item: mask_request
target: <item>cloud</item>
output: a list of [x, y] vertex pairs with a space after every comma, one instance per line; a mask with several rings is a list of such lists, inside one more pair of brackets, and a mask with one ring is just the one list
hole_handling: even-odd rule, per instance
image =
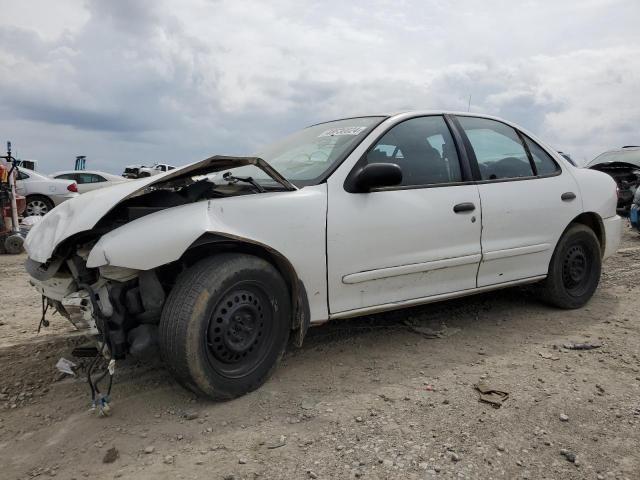
[[32, 15], [26, 15], [21, 2], [0, 1], [4, 13], [0, 23], [0, 135], [12, 140], [24, 157], [39, 158], [44, 172], [69, 167], [76, 154], [86, 154], [90, 165], [118, 173], [125, 163], [163, 161], [181, 164], [215, 153], [249, 153], [261, 144], [310, 123], [353, 114], [431, 108], [485, 112], [512, 120], [579, 159], [587, 159], [606, 149], [623, 144], [637, 144], [638, 110], [633, 103], [640, 78], [640, 11], [634, 0], [548, 1], [509, 2], [498, 0], [458, 2], [455, 8], [443, 0], [403, 1], [375, 0], [366, 4], [335, 2], [192, 0], [179, 3], [146, 0], [65, 2], [39, 2]]

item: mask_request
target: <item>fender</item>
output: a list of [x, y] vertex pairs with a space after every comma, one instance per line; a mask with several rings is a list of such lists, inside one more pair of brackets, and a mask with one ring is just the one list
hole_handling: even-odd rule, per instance
[[320, 323], [328, 319], [326, 272], [326, 183], [293, 191], [277, 192], [209, 200], [173, 207], [150, 214], [128, 223], [102, 236], [90, 251], [86, 267], [94, 268], [106, 265], [143, 270], [149, 270], [179, 260], [190, 249], [209, 242], [202, 240], [220, 237], [238, 244], [257, 246], [270, 254], [280, 268], [294, 272], [288, 274], [294, 291], [300, 291], [298, 283], [302, 285], [307, 299], [309, 323]]

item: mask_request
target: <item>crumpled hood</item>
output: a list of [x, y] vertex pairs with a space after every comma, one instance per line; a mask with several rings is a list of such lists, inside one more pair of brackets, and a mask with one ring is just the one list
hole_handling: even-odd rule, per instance
[[31, 259], [43, 263], [50, 259], [57, 246], [66, 239], [78, 233], [90, 230], [110, 211], [123, 201], [142, 192], [149, 187], [188, 176], [203, 175], [247, 165], [254, 165], [262, 169], [270, 176], [289, 190], [296, 190], [296, 187], [286, 180], [265, 161], [256, 157], [215, 156], [174, 170], [150, 177], [116, 184], [112, 186], [88, 192], [61, 204], [43, 217], [42, 221], [32, 227], [25, 241], [24, 247]]

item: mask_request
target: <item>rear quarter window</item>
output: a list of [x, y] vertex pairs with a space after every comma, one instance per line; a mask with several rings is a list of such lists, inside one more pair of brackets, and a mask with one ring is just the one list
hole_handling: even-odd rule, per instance
[[552, 175], [560, 171], [559, 165], [555, 162], [551, 156], [538, 145], [526, 136], [523, 136], [531, 154], [539, 176]]

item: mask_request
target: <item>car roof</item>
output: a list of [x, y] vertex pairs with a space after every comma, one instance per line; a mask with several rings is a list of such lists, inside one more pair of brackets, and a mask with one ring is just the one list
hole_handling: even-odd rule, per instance
[[411, 118], [411, 117], [433, 115], [443, 115], [466, 116], [496, 120], [507, 124], [524, 131], [521, 127], [511, 122], [496, 116], [486, 114], [471, 112], [463, 112], [451, 110], [445, 110], [427, 109], [425, 110], [407, 110], [373, 114], [352, 115], [347, 117], [333, 119], [310, 125], [313, 126], [336, 121], [345, 120], [368, 117], [384, 117], [388, 119]]

